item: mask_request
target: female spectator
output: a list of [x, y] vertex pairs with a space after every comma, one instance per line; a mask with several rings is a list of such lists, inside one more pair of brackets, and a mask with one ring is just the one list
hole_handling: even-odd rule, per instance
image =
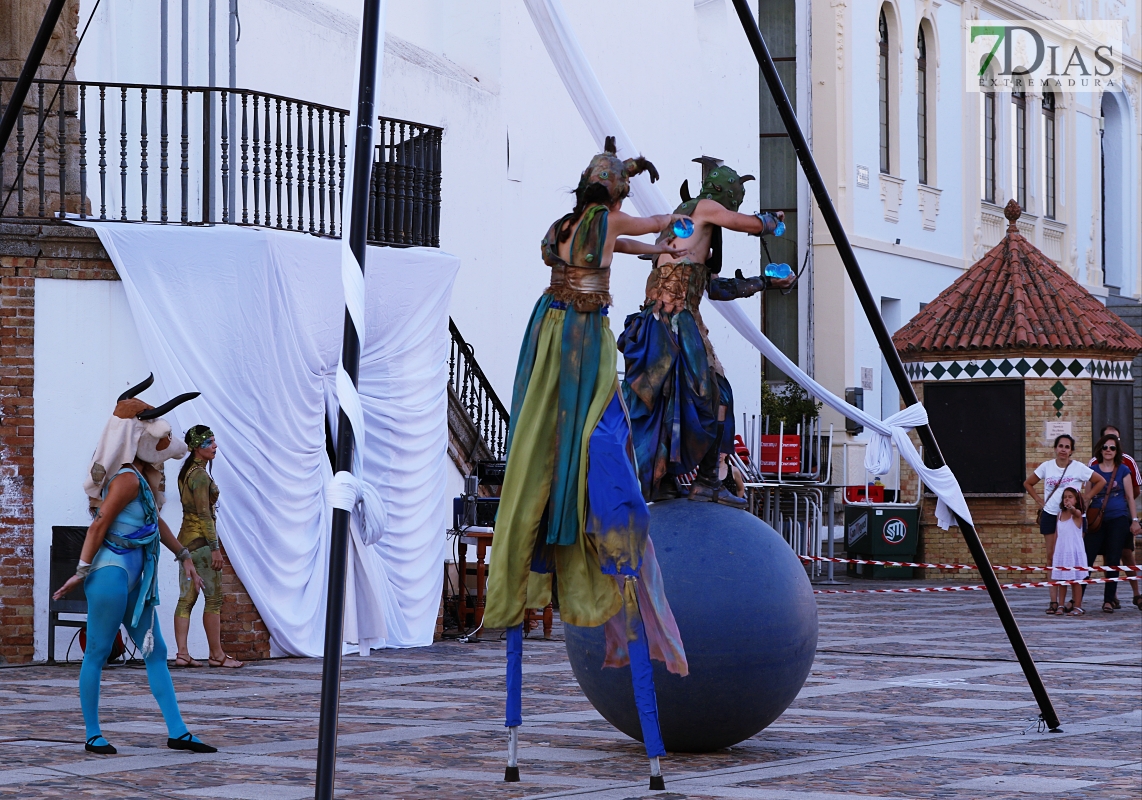
[[[1124, 465], [1129, 467], [1134, 488], [1134, 497], [1137, 502], [1142, 491], [1142, 477], [1137, 464], [1130, 454], [1124, 452], [1120, 454]], [[1138, 567], [1135, 557], [1135, 544], [1133, 536], [1128, 536], [1123, 549], [1120, 564], [1132, 568]], [[1142, 592], [1140, 592], [1140, 581], [1136, 578], [1130, 581], [1133, 592], [1133, 604], [1142, 611]], [[1115, 425], [1105, 425], [1100, 432], [1100, 437], [1109, 434], [1119, 437], [1121, 447], [1121, 434]], [[1093, 468], [1100, 459], [1097, 452], [1087, 465]], [[1116, 599], [1114, 605], [1116, 609], [1120, 607]], [[1135, 576], [1136, 572], [1131, 572], [1127, 577]]]
[[[1101, 511], [1101, 522], [1096, 525], [1089, 515], [1085, 541], [1088, 564], [1093, 564], [1094, 559], [1101, 553], [1105, 567], [1117, 567], [1127, 540], [1140, 531], [1133, 490], [1133, 480], [1129, 469], [1123, 462], [1120, 443], [1117, 436], [1108, 434], [1101, 437], [1096, 447], [1096, 455], [1101, 459], [1095, 467], [1095, 474], [1103, 478], [1107, 489], [1095, 493], [1089, 509]], [[1103, 613], [1113, 613], [1116, 603], [1117, 582], [1107, 582], [1104, 589]], [[1120, 575], [1117, 571], [1106, 572], [1106, 577], [1115, 578]]]
[[[1071, 486], [1062, 491], [1061, 507], [1057, 522], [1057, 539], [1052, 567], [1087, 567], [1083, 536], [1083, 526], [1084, 506], [1080, 493]], [[1071, 614], [1079, 617], [1085, 613], [1082, 608], [1083, 586], [1075, 583], [1072, 587], [1073, 602], [1071, 608], [1065, 605], [1067, 585], [1050, 587], [1053, 604], [1057, 601], [1056, 615]], [[1085, 579], [1090, 573], [1085, 570], [1053, 569], [1049, 578], [1053, 581]]]
[[[1024, 483], [1024, 487], [1040, 508], [1039, 526], [1046, 548], [1047, 563], [1052, 563], [1056, 541], [1056, 527], [1063, 488], [1072, 487], [1079, 491], [1085, 504], [1089, 504], [1091, 494], [1102, 489], [1106, 481], [1091, 469], [1080, 462], [1071, 460], [1075, 444], [1073, 437], [1064, 433], [1054, 440], [1055, 459], [1041, 463]], [[1041, 498], [1034, 487], [1042, 480], [1045, 485], [1045, 497]], [[1046, 613], [1054, 614], [1059, 607], [1053, 596]], [[1083, 486], [1090, 482], [1086, 492], [1082, 492]]]
[[[216, 458], [217, 446], [213, 432], [207, 426], [199, 424], [190, 428], [184, 438], [190, 453], [180, 470], [178, 486], [183, 508], [183, 517], [178, 539], [189, 550], [191, 559], [204, 584], [205, 604], [202, 619], [210, 650], [208, 661], [211, 667], [241, 668], [245, 664], [223, 652], [220, 639], [220, 614], [223, 596], [221, 584], [223, 561], [215, 524], [215, 507], [220, 493], [206, 467]], [[201, 667], [202, 663], [190, 657], [187, 644], [191, 612], [198, 598], [198, 585], [184, 578], [180, 583], [180, 598], [175, 610], [174, 627], [178, 649], [175, 664], [181, 667]]]

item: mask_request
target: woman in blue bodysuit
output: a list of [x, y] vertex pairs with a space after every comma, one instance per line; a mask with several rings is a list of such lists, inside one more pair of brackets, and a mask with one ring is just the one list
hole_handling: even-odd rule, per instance
[[181, 442], [172, 443], [170, 426], [160, 415], [197, 394], [183, 395], [156, 409], [133, 397], [149, 385], [149, 380], [123, 394], [96, 450], [85, 487], [100, 502], [86, 534], [77, 571], [53, 596], [59, 600], [82, 582], [88, 603], [87, 642], [80, 674], [80, 696], [86, 731], [86, 751], [111, 755], [118, 751], [102, 736], [98, 710], [101, 676], [121, 623], [143, 654], [149, 685], [167, 724], [169, 748], [204, 753], [217, 752], [190, 734], [181, 716], [167, 664], [167, 649], [155, 620], [155, 608], [158, 604], [157, 573], [160, 543], [175, 553], [189, 579], [202, 586], [188, 553], [157, 513], [161, 505], [161, 462], [186, 454]]

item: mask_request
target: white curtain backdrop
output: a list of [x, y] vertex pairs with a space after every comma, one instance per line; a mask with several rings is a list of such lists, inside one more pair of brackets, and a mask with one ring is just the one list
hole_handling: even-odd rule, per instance
[[[187, 390], [203, 394], [168, 415], [179, 434], [198, 422], [212, 427], [220, 445], [213, 472], [221, 491], [217, 525], [230, 559], [270, 631], [274, 655], [321, 656], [323, 643], [331, 514], [324, 495], [332, 476], [325, 444], [325, 420], [337, 410], [335, 375], [345, 316], [338, 241], [278, 231], [220, 226], [211, 228], [95, 223], [94, 227], [123, 280], [136, 328], [157, 383], [144, 397], [156, 403]], [[345, 641], [361, 649], [430, 645], [437, 616], [449, 505], [446, 500], [448, 306], [459, 259], [435, 249], [369, 248], [366, 269], [366, 302], [359, 388], [366, 418], [363, 479], [378, 489], [387, 506], [388, 526], [379, 543], [365, 546], [354, 524], [347, 591]], [[171, 485], [167, 502], [178, 503], [176, 488]], [[173, 610], [174, 598], [164, 598], [163, 606]]]
[[[790, 361], [750, 322], [740, 306], [733, 302], [712, 302], [713, 306], [741, 334], [765, 356], [775, 361], [783, 371], [812, 395], [849, 418], [856, 420], [874, 432], [874, 438], [866, 452], [866, 467], [872, 475], [886, 474], [891, 467], [891, 448], [895, 445], [907, 463], [917, 470], [925, 484], [937, 495], [936, 517], [939, 525], [946, 529], [955, 523], [952, 511], [971, 523], [971, 516], [957, 481], [947, 466], [935, 471], [926, 467], [907, 435], [907, 430], [927, 423], [927, 414], [919, 404], [881, 421], [854, 407], [829, 392]], [[636, 157], [640, 153], [624, 129], [580, 46], [560, 0], [524, 0], [537, 31], [558, 73], [589, 131], [601, 149], [606, 136], [616, 136], [617, 156], [624, 158]], [[644, 175], [632, 179], [630, 199], [643, 215], [669, 214], [675, 208], [668, 203], [659, 188]]]

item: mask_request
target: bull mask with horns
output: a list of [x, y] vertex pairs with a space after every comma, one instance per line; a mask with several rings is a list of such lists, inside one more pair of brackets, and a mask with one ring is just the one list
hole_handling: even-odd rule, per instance
[[105, 426], [90, 463], [84, 482], [84, 490], [94, 507], [101, 503], [104, 486], [118, 472], [121, 465], [130, 464], [137, 458], [154, 468], [154, 475], [146, 476], [156, 494], [157, 505], [162, 506], [163, 473], [162, 464], [167, 460], [184, 458], [189, 450], [184, 442], [172, 436], [172, 428], [162, 416], [182, 404], [199, 396], [199, 392], [183, 393], [156, 408], [135, 397], [153, 384], [153, 372], [148, 378], [120, 395], [111, 417]]

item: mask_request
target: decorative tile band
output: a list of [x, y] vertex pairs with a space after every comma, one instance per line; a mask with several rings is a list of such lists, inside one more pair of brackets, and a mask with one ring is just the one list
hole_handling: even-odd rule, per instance
[[930, 362], [906, 362], [904, 366], [911, 381], [936, 381], [984, 379], [989, 378], [1082, 378], [1110, 381], [1133, 382], [1132, 361], [1089, 358], [1058, 358], [1017, 357], [1013, 358], [990, 358], [971, 360], [954, 360]]

